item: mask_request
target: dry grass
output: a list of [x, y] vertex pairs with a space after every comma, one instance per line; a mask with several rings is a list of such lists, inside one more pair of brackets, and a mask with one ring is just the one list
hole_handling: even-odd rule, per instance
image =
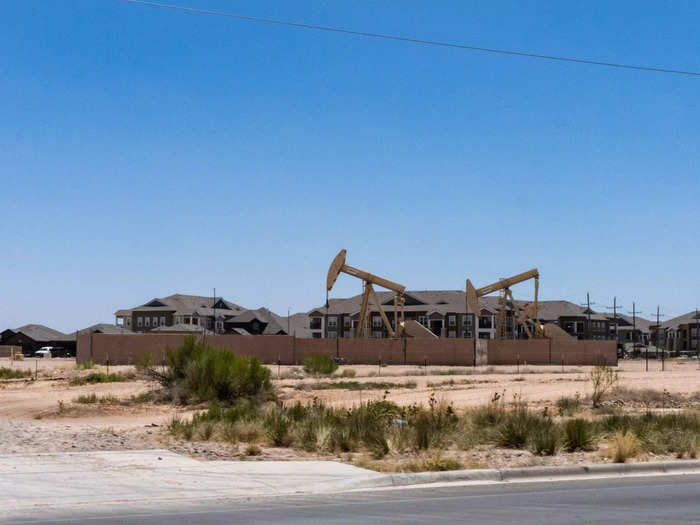
[[610, 441], [610, 447], [608, 451], [608, 456], [616, 463], [624, 463], [629, 459], [637, 456], [641, 451], [641, 443], [638, 437], [630, 432], [626, 431], [624, 432], [616, 432], [612, 437]]

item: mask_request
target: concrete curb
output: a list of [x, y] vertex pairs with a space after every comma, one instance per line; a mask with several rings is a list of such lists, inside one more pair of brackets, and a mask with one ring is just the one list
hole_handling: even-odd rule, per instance
[[439, 483], [458, 482], [502, 482], [532, 479], [551, 479], [597, 477], [605, 476], [642, 475], [687, 472], [700, 473], [700, 460], [679, 460], [672, 461], [614, 464], [594, 464], [556, 467], [533, 467], [498, 469], [464, 470], [437, 472], [429, 472], [390, 474], [380, 477], [355, 483], [348, 483], [345, 488], [369, 488], [394, 487]]

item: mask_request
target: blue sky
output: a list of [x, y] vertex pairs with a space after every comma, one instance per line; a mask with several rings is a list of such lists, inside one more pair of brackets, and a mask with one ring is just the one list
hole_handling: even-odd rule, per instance
[[[540, 268], [542, 297], [583, 301], [587, 291], [598, 305], [611, 305], [613, 296], [630, 311], [633, 299], [646, 314], [658, 305], [672, 317], [700, 305], [698, 228], [700, 224], [700, 78], [603, 68], [359, 38], [130, 5], [114, 0], [78, 0], [69, 2], [14, 2], [4, 5], [0, 25], [0, 232], [3, 244], [0, 272], [0, 329], [35, 322], [68, 331], [113, 319], [113, 311], [173, 293], [218, 294], [247, 307], [267, 306], [280, 313], [307, 310], [324, 302], [326, 268], [339, 249], [347, 248], [350, 263], [417, 289], [462, 289], [466, 276], [479, 285], [534, 267]], [[181, 5], [405, 36], [618, 62], [700, 70], [700, 2], [670, 2], [301, 2], [178, 0]], [[348, 276], [338, 280], [333, 297], [360, 293], [360, 283]], [[521, 286], [515, 296], [528, 297], [532, 286]]]

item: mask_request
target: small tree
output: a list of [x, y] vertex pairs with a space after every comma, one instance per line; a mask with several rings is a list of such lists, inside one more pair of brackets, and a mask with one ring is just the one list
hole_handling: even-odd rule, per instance
[[614, 370], [606, 365], [597, 365], [591, 370], [590, 375], [593, 390], [592, 395], [592, 404], [593, 408], [598, 408], [604, 395], [614, 387], [618, 380], [618, 372]]
[[316, 375], [331, 375], [338, 367], [338, 363], [331, 357], [325, 354], [310, 354], [303, 360], [303, 367], [306, 372]]

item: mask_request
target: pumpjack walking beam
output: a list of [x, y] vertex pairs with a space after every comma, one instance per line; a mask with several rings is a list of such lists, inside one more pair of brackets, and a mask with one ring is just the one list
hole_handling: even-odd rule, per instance
[[[328, 270], [326, 286], [329, 293], [341, 272], [350, 275], [365, 281], [359, 318], [359, 326], [356, 332], [356, 337], [368, 337], [369, 333], [367, 317], [370, 299], [373, 301], [382, 318], [385, 327], [390, 337], [396, 337], [399, 329], [398, 312], [400, 307], [401, 325], [404, 321], [404, 302], [405, 286], [372, 274], [345, 264], [347, 250], [342, 249], [333, 260]], [[393, 328], [377, 296], [373, 284], [390, 290], [395, 293], [394, 304], [394, 326]]]
[[[509, 299], [513, 306], [514, 314], [521, 325], [529, 337], [537, 336], [541, 336], [541, 328], [539, 324], [538, 314], [539, 308], [538, 300], [539, 274], [538, 270], [535, 268], [509, 278], [503, 279], [478, 289], [475, 289], [470, 280], [466, 279], [466, 294], [467, 312], [473, 313], [480, 318], [480, 311], [478, 303], [478, 298], [497, 291], [502, 291], [503, 295], [500, 301], [501, 305], [501, 309], [499, 313], [499, 334], [502, 339], [505, 335], [505, 328], [504, 324], [506, 303]], [[516, 312], [517, 306], [510, 291], [510, 287], [530, 279], [534, 279], [534, 304], [527, 304], [522, 315]], [[531, 320], [535, 328], [534, 333], [530, 330], [526, 320]]]

